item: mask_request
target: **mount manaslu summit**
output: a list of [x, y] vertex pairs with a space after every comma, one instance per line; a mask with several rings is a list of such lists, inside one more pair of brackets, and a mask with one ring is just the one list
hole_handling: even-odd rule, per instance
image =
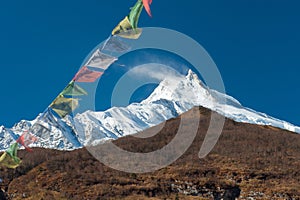
[[[186, 76], [177, 76], [169, 77], [160, 82], [160, 83], [148, 98], [139, 103], [133, 103], [125, 107], [114, 107], [102, 112], [88, 111], [78, 114], [74, 117], [68, 116], [64, 118], [62, 123], [57, 126], [46, 125], [51, 132], [47, 137], [47, 140], [39, 140], [32, 146], [65, 150], [71, 150], [88, 145], [95, 145], [109, 139], [114, 139], [139, 132], [159, 124], [171, 118], [173, 118], [189, 110], [195, 106], [201, 106], [207, 108], [235, 121], [260, 125], [268, 125], [288, 130], [293, 132], [300, 133], [300, 128], [289, 123], [269, 116], [263, 113], [257, 112], [251, 109], [243, 107], [237, 100], [229, 96], [210, 89], [201, 82], [195, 73], [190, 70]], [[30, 121], [22, 120], [11, 128], [0, 127], [0, 151], [6, 150], [23, 131], [28, 129], [34, 124], [37, 119]]]

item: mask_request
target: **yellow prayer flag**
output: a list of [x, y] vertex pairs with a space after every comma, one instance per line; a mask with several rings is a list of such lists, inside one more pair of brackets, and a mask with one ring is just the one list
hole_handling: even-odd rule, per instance
[[12, 158], [9, 154], [6, 153], [8, 152], [5, 152], [1, 155], [0, 160], [0, 164], [9, 168], [13, 168], [12, 169], [16, 168], [20, 165], [21, 161], [22, 160], [16, 160]]
[[70, 98], [66, 98], [62, 96], [60, 96], [56, 98], [50, 106], [52, 109], [53, 110], [62, 118], [71, 113], [78, 107], [79, 103], [78, 99]]
[[138, 39], [140, 36], [142, 32], [142, 29], [140, 28], [136, 28], [134, 29], [131, 24], [127, 15], [113, 30], [112, 33], [112, 35], [117, 35], [124, 38], [131, 39]]

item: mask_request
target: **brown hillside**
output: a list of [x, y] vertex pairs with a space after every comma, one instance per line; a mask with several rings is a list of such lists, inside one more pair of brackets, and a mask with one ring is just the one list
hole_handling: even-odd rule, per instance
[[[32, 154], [21, 150], [19, 154], [23, 161], [22, 165], [15, 170], [0, 168], [0, 176], [3, 180], [1, 188], [5, 193], [0, 193], [0, 199], [79, 199], [186, 199], [229, 199], [258, 199], [300, 199], [300, 135], [270, 127], [238, 123], [227, 119], [221, 137], [212, 152], [204, 159], [198, 159], [198, 153], [210, 121], [210, 111], [203, 108], [196, 108], [184, 114], [184, 116], [193, 119], [194, 112], [201, 112], [200, 126], [196, 137], [192, 145], [184, 155], [170, 166], [151, 173], [139, 174], [125, 173], [108, 168], [92, 157], [86, 149], [82, 149], [70, 152], [64, 152], [36, 148]], [[175, 136], [181, 118], [169, 120], [159, 134], [147, 139], [142, 139], [130, 136], [122, 138], [113, 142], [122, 148], [134, 152], [149, 152], [161, 148], [169, 142]]]

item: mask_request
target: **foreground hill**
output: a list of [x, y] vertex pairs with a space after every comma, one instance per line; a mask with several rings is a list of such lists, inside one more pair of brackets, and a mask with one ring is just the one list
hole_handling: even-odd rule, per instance
[[[94, 199], [222, 199], [234, 199], [238, 197], [242, 199], [277, 199], [300, 199], [300, 136], [291, 132], [271, 127], [240, 123], [227, 119], [221, 136], [217, 144], [211, 153], [203, 159], [198, 159], [198, 153], [210, 121], [211, 111], [202, 107], [191, 110], [183, 116], [193, 118], [193, 113], [200, 111], [201, 115], [200, 126], [195, 141], [185, 154], [173, 164], [155, 172], [143, 174], [132, 174], [118, 171], [108, 168], [92, 157], [85, 148], [72, 151], [61, 151], [36, 148], [32, 154], [21, 150], [19, 154], [23, 161], [22, 165], [15, 170], [0, 168], [0, 175], [2, 179], [1, 188], [5, 193], [0, 194], [0, 199]], [[181, 118], [176, 118], [168, 121], [163, 129], [156, 135], [151, 138], [143, 139], [129, 136], [113, 141], [121, 148], [135, 152], [147, 152], [164, 147], [175, 135]]]

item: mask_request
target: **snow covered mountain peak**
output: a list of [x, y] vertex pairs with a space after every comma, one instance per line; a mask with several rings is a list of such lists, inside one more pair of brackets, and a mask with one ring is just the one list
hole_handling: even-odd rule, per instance
[[[126, 107], [114, 107], [102, 112], [89, 111], [79, 114], [72, 118], [68, 116], [62, 120], [57, 119], [48, 112], [47, 116], [50, 122], [56, 121], [55, 124], [49, 124], [43, 123], [44, 127], [51, 131], [45, 132], [48, 134], [47, 139], [33, 146], [39, 146], [64, 150], [70, 150], [87, 145], [94, 145], [110, 139], [116, 139], [123, 136], [133, 134], [144, 130], [150, 127], [160, 124], [168, 119], [173, 118], [189, 110], [195, 106], [202, 106], [233, 120], [240, 122], [262, 125], [268, 125], [288, 130], [294, 132], [300, 133], [300, 128], [282, 120], [276, 119], [267, 115], [242, 106], [237, 100], [230, 96], [210, 89], [202, 83], [195, 73], [189, 70], [186, 76], [182, 75], [178, 75], [166, 76], [151, 94], [148, 98], [139, 103], [135, 103], [131, 104]], [[29, 121], [23, 120], [10, 129], [6, 129], [0, 126], [0, 150], [3, 150], [9, 146], [17, 136], [34, 124], [37, 120]]]
[[134, 103], [124, 108], [117, 108], [115, 107], [103, 112], [96, 112], [88, 111], [84, 113], [76, 115], [74, 121], [86, 134], [82, 137], [80, 137], [83, 144], [93, 144], [98, 140], [110, 138], [116, 138], [128, 135], [133, 134], [159, 124], [166, 120], [177, 116], [187, 111], [195, 106], [203, 106], [220, 114], [236, 121], [241, 122], [263, 125], [269, 125], [300, 133], [300, 128], [286, 122], [271, 117], [265, 114], [244, 107], [234, 98], [210, 89], [202, 83], [195, 73], [190, 70], [186, 76], [181, 75], [168, 76], [160, 83], [148, 98], [139, 103]]
[[158, 86], [148, 98], [141, 102], [142, 104], [146, 104], [157, 101], [163, 99], [178, 102], [184, 102], [190, 104], [196, 105], [199, 100], [204, 98], [208, 101], [213, 101], [212, 97], [210, 94], [208, 89], [191, 69], [186, 76], [180, 76], [168, 77], [161, 82]]

